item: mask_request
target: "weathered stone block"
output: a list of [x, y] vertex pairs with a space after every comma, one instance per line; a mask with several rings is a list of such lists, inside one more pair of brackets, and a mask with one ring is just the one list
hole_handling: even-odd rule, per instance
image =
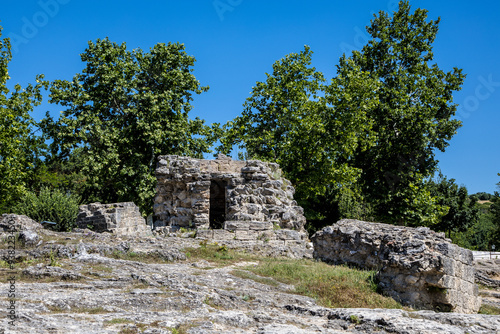
[[368, 269], [378, 270], [379, 284], [383, 292], [404, 303], [419, 308], [433, 309], [439, 311], [451, 311], [465, 313], [476, 313], [482, 303], [474, 283], [474, 274], [471, 251], [463, 249], [453, 244], [440, 233], [436, 233], [427, 228], [412, 228], [351, 220], [342, 220], [331, 226], [327, 227], [315, 234], [312, 238], [314, 245], [314, 257], [334, 263], [345, 263]]
[[205, 239], [213, 239], [214, 231], [215, 230], [197, 230], [196, 237], [196, 238]]
[[249, 222], [243, 221], [226, 221], [224, 224], [224, 229], [229, 231], [244, 230], [249, 230]]
[[270, 222], [266, 222], [252, 221], [248, 223], [248, 229], [256, 231], [272, 230], [273, 228], [273, 224]]
[[[281, 241], [277, 244], [281, 252], [284, 245], [284, 240], [303, 241], [307, 239], [304, 228], [305, 220], [302, 210], [293, 199], [294, 189], [289, 181], [283, 178], [278, 165], [260, 161], [234, 161], [222, 155], [215, 160], [203, 160], [169, 155], [159, 157], [156, 174], [158, 182], [154, 208], [154, 226], [194, 226], [198, 228], [213, 228], [213, 232], [201, 232], [200, 237], [210, 237], [215, 239], [234, 238], [235, 242], [254, 242], [254, 245], [263, 245], [263, 240], [274, 241], [281, 237]], [[290, 253], [310, 255], [310, 250], [305, 250], [305, 243], [300, 244], [291, 242], [289, 248]], [[274, 223], [284, 228], [292, 228], [296, 231], [280, 232], [279, 237], [274, 233], [261, 237], [263, 231], [272, 231]], [[222, 227], [226, 231], [220, 232], [216, 230]], [[283, 218], [283, 212], [288, 212]]]
[[216, 240], [231, 240], [235, 238], [235, 233], [230, 232], [225, 230], [212, 230], [213, 232], [213, 239]]

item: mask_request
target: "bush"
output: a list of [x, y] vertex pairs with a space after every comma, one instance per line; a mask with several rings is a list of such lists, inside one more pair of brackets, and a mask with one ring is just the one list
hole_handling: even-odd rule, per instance
[[28, 192], [14, 208], [13, 211], [18, 214], [23, 214], [39, 222], [46, 221], [56, 222], [55, 230], [59, 231], [71, 231], [74, 225], [78, 213], [79, 203], [79, 198], [75, 195], [64, 193], [60, 190], [56, 189], [52, 190], [48, 188], [42, 188], [38, 196], [32, 192]]

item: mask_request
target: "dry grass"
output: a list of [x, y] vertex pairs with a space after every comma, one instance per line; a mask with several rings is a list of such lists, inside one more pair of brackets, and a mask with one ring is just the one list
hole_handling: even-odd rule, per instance
[[[264, 258], [249, 254], [241, 253], [234, 251], [216, 243], [209, 244], [205, 241], [200, 243], [200, 247], [185, 249], [187, 256], [192, 259], [204, 259], [221, 267], [244, 261], [259, 261], [259, 265], [243, 268], [246, 270], [235, 270], [231, 272], [236, 276], [253, 280], [265, 284], [276, 286], [276, 281], [294, 285], [295, 289], [291, 292], [315, 298], [318, 304], [326, 307], [337, 308], [402, 308], [402, 306], [391, 298], [383, 296], [376, 292], [377, 286], [373, 279], [375, 273], [371, 271], [364, 271], [353, 269], [343, 266], [334, 266], [311, 260], [300, 260], [284, 258]], [[210, 306], [210, 301], [206, 301]]]
[[[222, 267], [230, 265], [238, 262], [245, 261], [249, 261], [259, 259], [256, 256], [249, 254], [238, 252], [234, 250], [226, 248], [227, 246], [218, 244], [217, 242], [209, 243], [205, 240], [200, 243], [200, 247], [196, 248], [189, 248], [183, 249], [187, 257], [192, 260], [203, 259], [209, 261], [217, 266]], [[207, 267], [207, 269], [211, 269], [213, 267]]]
[[277, 259], [263, 259], [258, 266], [245, 268], [249, 271], [261, 276], [271, 277], [278, 281], [288, 284], [293, 284], [296, 288], [291, 292], [311, 297], [316, 299], [318, 304], [326, 307], [335, 308], [402, 308], [402, 306], [391, 298], [386, 297], [381, 295], [376, 292], [377, 287], [373, 279], [375, 273], [372, 271], [364, 271], [353, 269], [343, 266], [333, 266], [325, 263], [309, 260]]

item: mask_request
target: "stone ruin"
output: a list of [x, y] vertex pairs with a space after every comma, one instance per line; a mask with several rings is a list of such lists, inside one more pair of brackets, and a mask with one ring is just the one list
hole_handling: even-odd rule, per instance
[[151, 230], [147, 225], [138, 208], [133, 202], [125, 202], [121, 203], [115, 203], [109, 204], [93, 203], [86, 205], [80, 205], [76, 222], [76, 226], [83, 229], [88, 228], [96, 232], [110, 232], [118, 235], [139, 236], [145, 236], [151, 234]]
[[382, 292], [406, 305], [418, 308], [431, 309], [442, 312], [477, 313], [481, 305], [481, 299], [478, 295], [478, 288], [475, 284], [473, 260], [473, 255], [471, 251], [452, 244], [450, 240], [445, 238], [444, 233], [437, 233], [425, 227], [414, 228], [344, 219], [316, 233], [312, 238], [314, 245], [314, 257], [335, 264], [346, 264], [365, 269], [378, 270], [379, 287]]
[[196, 238], [231, 241], [249, 242], [266, 246], [290, 246], [305, 247], [308, 242], [307, 234], [304, 227], [306, 221], [302, 209], [293, 198], [295, 191], [290, 182], [282, 177], [278, 164], [253, 160], [247, 161], [236, 161], [220, 154], [216, 160], [197, 159], [172, 155], [160, 156], [156, 171], [156, 176], [158, 181], [154, 207], [154, 228], [157, 232], [162, 229], [175, 230], [182, 228], [197, 229]]

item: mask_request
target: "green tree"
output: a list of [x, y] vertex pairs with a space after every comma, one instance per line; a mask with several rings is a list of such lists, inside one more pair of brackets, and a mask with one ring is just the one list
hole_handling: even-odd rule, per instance
[[437, 204], [445, 208], [446, 212], [433, 227], [434, 230], [447, 232], [448, 237], [451, 237], [451, 232], [464, 232], [470, 227], [477, 224], [479, 220], [479, 209], [476, 198], [469, 199], [467, 190], [465, 186], [459, 186], [455, 183], [455, 179], [448, 179], [439, 173], [437, 180], [429, 180], [428, 187], [430, 188], [432, 196], [438, 199]]
[[25, 89], [16, 84], [12, 93], [7, 87], [7, 82], [10, 78], [8, 72], [8, 64], [12, 58], [10, 40], [6, 38], [1, 38], [2, 29], [0, 26], [0, 213], [9, 212], [18, 199], [26, 193], [29, 181], [33, 174], [35, 166], [40, 162], [39, 157], [44, 147], [42, 138], [36, 135], [36, 124], [30, 114], [34, 107], [40, 104], [42, 99], [41, 94], [43, 76], [37, 77], [37, 82], [34, 86], [30, 84]]
[[[494, 245], [496, 246], [497, 251], [500, 250], [500, 193], [496, 191], [492, 200], [493, 203], [490, 208], [492, 213], [492, 220], [494, 227], [493, 237], [489, 246]], [[500, 189], [500, 182], [496, 184]], [[498, 176], [500, 176], [500, 173], [498, 173]]]
[[322, 73], [311, 67], [312, 50], [306, 46], [303, 52], [290, 54], [273, 64], [272, 73], [266, 73], [266, 81], [256, 83], [251, 96], [245, 101], [243, 114], [225, 125], [220, 150], [227, 154], [235, 144], [245, 149], [248, 157], [279, 163], [286, 177], [292, 181], [297, 191], [296, 197], [305, 208], [313, 211], [310, 215], [320, 218], [339, 214], [338, 210], [329, 210], [327, 205], [310, 205], [328, 198], [339, 202], [339, 196], [349, 194], [352, 198], [360, 197], [355, 185], [360, 171], [350, 166], [349, 161], [351, 155], [357, 149], [363, 150], [369, 147], [373, 139], [371, 135], [371, 121], [365, 116], [368, 110], [374, 108], [378, 101], [376, 94], [378, 83], [366, 73], [360, 70], [351, 60], [343, 59], [337, 75], [328, 86]]
[[482, 200], [487, 201], [493, 198], [493, 195], [489, 193], [483, 192], [479, 192], [477, 193], [469, 196], [475, 196], [478, 200]]
[[72, 81], [56, 80], [50, 85], [50, 102], [59, 104], [66, 108], [57, 121], [48, 115], [41, 123], [45, 133], [54, 139], [51, 145], [52, 156], [66, 161], [76, 148], [80, 148], [79, 154], [82, 160], [82, 172], [85, 176], [90, 197], [106, 202], [133, 201], [140, 206], [143, 213], [151, 213], [156, 181], [154, 173], [156, 159], [159, 154], [175, 154], [201, 157], [204, 152], [208, 152], [212, 142], [211, 129], [200, 119], [189, 119], [193, 95], [206, 91], [209, 87], [202, 87], [191, 72], [196, 58], [186, 54], [184, 45], [179, 43], [157, 44], [147, 52], [137, 49], [128, 52], [125, 43], [119, 45], [106, 39], [90, 43], [80, 59], [87, 64], [82, 72], [75, 75]]
[[82, 203], [87, 203], [101, 200], [93, 195], [93, 190], [87, 183], [87, 177], [82, 171], [84, 166], [85, 158], [82, 147], [76, 147], [67, 157], [62, 157], [58, 155], [51, 155], [47, 154], [43, 162], [38, 165], [30, 181], [32, 191], [38, 193], [44, 188], [48, 188], [52, 190], [59, 190], [63, 192], [78, 195]]
[[400, 1], [399, 8], [391, 17], [382, 11], [374, 17], [367, 29], [372, 38], [360, 51], [354, 51], [350, 58], [362, 71], [370, 73], [371, 77], [381, 83], [378, 93], [380, 103], [367, 111], [376, 139], [375, 145], [368, 150], [357, 150], [352, 161], [352, 166], [362, 171], [361, 181], [363, 191], [371, 201], [378, 219], [387, 222], [412, 225], [432, 225], [437, 223], [441, 214], [439, 206], [425, 187], [425, 181], [434, 173], [437, 163], [433, 155], [436, 149], [444, 151], [449, 141], [461, 125], [460, 120], [452, 119], [456, 110], [452, 95], [454, 91], [460, 90], [465, 76], [460, 69], [456, 68], [449, 72], [442, 71], [433, 61], [432, 45], [436, 37], [440, 19], [427, 21], [427, 10], [418, 8], [412, 13], [408, 1]]

